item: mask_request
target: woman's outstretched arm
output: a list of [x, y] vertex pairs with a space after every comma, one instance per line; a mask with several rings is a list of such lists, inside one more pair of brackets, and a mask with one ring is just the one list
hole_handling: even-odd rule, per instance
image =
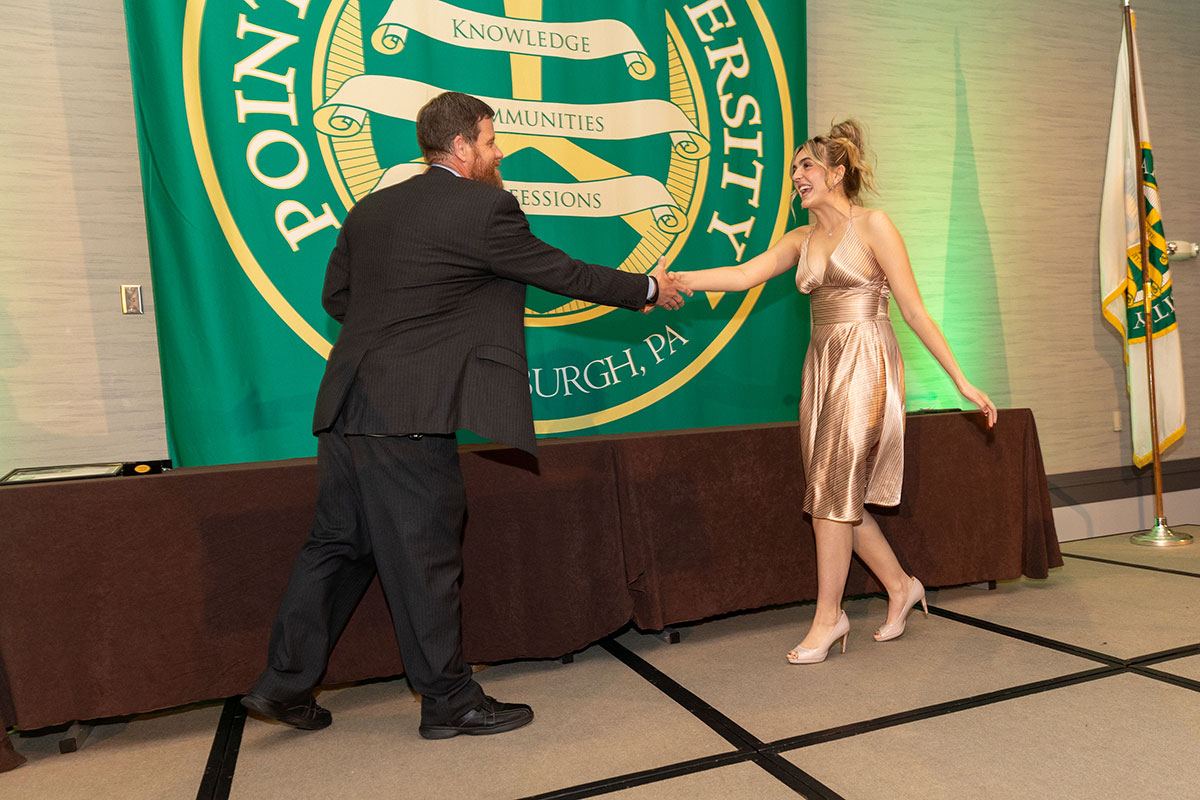
[[927, 311], [917, 285], [902, 237], [886, 214], [874, 209], [867, 214], [863, 226], [867, 233], [867, 243], [874, 253], [884, 272], [905, 321], [947, 373], [962, 396], [978, 406], [985, 416], [989, 428], [996, 422], [996, 408], [987, 395], [967, 381], [945, 337]]
[[799, 247], [808, 231], [806, 226], [788, 232], [766, 251], [741, 264], [709, 269], [690, 271], [674, 271], [669, 274], [690, 291], [745, 291], [763, 283], [795, 265], [799, 256]]

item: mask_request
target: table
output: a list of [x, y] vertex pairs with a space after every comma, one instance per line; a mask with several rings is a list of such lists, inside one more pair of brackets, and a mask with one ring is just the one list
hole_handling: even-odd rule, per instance
[[[316, 491], [315, 459], [178, 469], [163, 474], [0, 487], [0, 725], [31, 730], [72, 721], [126, 715], [244, 693], [265, 665], [268, 632], [296, 555], [311, 525]], [[539, 460], [512, 449], [465, 446], [462, 461], [469, 510], [464, 536], [464, 654], [471, 663], [561, 657], [632, 624], [648, 630], [741, 610], [815, 598], [815, 555], [810, 525], [801, 512], [803, 489], [796, 423], [682, 432], [543, 441]], [[902, 505], [876, 514], [902, 564], [932, 587], [1028, 576], [1040, 579], [1061, 562], [1033, 414], [1027, 409], [1005, 409], [994, 431], [984, 431], [978, 414], [952, 413], [909, 417]], [[326, 684], [395, 675], [403, 671], [385, 602], [375, 582], [331, 655]], [[856, 563], [846, 586], [848, 596], [879, 589]], [[6, 737], [0, 740], [0, 772], [21, 763]]]

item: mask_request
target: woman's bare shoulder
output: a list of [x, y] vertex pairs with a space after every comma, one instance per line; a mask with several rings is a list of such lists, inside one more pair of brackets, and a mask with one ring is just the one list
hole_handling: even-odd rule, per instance
[[858, 207], [855, 212], [855, 219], [861, 219], [868, 224], [873, 225], [884, 223], [890, 223], [890, 218], [883, 210], [864, 207]]
[[878, 237], [889, 238], [895, 237], [899, 232], [890, 218], [884, 211], [877, 209], [861, 208], [859, 212], [861, 216], [861, 228], [871, 240]]

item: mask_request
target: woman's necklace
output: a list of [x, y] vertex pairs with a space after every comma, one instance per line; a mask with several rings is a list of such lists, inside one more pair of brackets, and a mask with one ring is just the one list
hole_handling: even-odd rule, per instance
[[[837, 230], [837, 227], [830, 227], [826, 234], [828, 238], [831, 238]], [[850, 220], [850, 215], [851, 214], [847, 213], [844, 221], [840, 227], [844, 227], [845, 223]]]

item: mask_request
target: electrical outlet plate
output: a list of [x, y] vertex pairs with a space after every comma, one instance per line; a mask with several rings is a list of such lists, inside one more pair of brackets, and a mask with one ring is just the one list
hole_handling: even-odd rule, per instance
[[141, 287], [140, 285], [121, 285], [121, 292], [122, 314], [143, 314]]

